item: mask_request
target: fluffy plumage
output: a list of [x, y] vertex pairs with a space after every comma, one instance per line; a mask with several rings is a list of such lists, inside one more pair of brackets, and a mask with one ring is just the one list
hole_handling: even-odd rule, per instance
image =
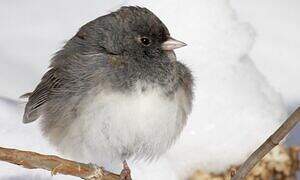
[[[135, 7], [124, 7], [119, 10], [110, 14], [98, 18], [84, 25], [74, 37], [67, 42], [63, 49], [58, 52], [52, 60], [50, 68], [34, 91], [29, 96], [29, 100], [26, 106], [23, 120], [25, 124], [40, 118], [43, 132], [49, 139], [52, 144], [56, 145], [61, 152], [74, 159], [83, 161], [92, 162], [111, 167], [112, 164], [119, 164], [124, 160], [132, 156], [139, 158], [153, 159], [166, 151], [181, 132], [191, 108], [192, 94], [192, 75], [186, 66], [177, 61], [173, 51], [163, 49], [161, 45], [170, 38], [169, 31], [161, 21], [151, 12], [145, 8]], [[145, 37], [148, 42], [143, 42]]]

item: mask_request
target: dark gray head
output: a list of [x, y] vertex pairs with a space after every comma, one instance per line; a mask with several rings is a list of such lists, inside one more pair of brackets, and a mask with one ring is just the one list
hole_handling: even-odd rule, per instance
[[133, 55], [137, 58], [145, 58], [158, 59], [167, 51], [172, 51], [173, 49], [185, 46], [185, 44], [170, 37], [170, 33], [164, 24], [160, 20], [159, 18], [146, 8], [134, 7], [123, 7], [117, 11], [98, 18], [81, 27], [79, 31], [66, 45], [65, 50], [69, 48], [73, 49], [75, 46], [77, 52], [80, 51], [87, 54], [101, 52], [105, 52], [110, 54], [123, 55], [121, 54], [129, 55]]

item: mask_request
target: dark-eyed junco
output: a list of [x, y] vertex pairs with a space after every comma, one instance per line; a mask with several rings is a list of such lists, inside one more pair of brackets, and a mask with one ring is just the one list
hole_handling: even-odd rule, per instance
[[145, 8], [135, 7], [123, 7], [117, 11], [98, 18], [81, 27], [77, 34], [69, 40], [63, 48], [53, 57], [49, 69], [33, 92], [28, 94], [29, 99], [26, 105], [23, 122], [28, 123], [40, 118], [42, 130], [47, 138], [64, 154], [76, 160], [96, 163], [112, 170], [121, 165], [128, 158], [152, 160], [164, 153], [176, 139], [186, 123], [187, 117], [191, 109], [193, 80], [190, 70], [184, 65], [177, 61], [173, 50], [187, 45], [170, 37], [168, 29], [152, 12]]

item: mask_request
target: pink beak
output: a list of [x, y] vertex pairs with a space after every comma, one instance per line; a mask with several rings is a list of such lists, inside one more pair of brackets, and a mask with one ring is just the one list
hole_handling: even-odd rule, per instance
[[187, 45], [186, 43], [182, 42], [171, 37], [168, 40], [163, 43], [162, 44], [162, 49], [167, 51], [172, 50], [183, 47]]

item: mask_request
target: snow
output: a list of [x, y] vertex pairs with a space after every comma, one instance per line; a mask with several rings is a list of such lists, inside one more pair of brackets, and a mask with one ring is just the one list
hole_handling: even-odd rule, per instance
[[266, 0], [262, 1], [256, 0], [247, 1], [231, 0], [232, 4], [239, 16], [238, 16], [240, 20], [250, 22], [255, 29], [257, 35], [255, 45], [250, 53], [250, 54], [258, 68], [266, 77], [270, 83], [275, 89], [281, 93], [287, 106], [292, 110], [296, 108], [300, 101], [300, 90], [299, 75], [300, 63], [299, 59], [300, 55], [300, 15], [299, 11], [300, 5], [300, 1], [296, 0], [288, 0], [284, 1], [278, 0]]
[[[195, 0], [188, 3], [178, 0], [151, 1], [117, 0], [104, 2], [95, 0], [88, 3], [81, 1], [37, 1], [29, 0], [20, 2], [16, 0], [1, 1], [0, 12], [0, 64], [0, 96], [5, 98], [0, 98], [0, 128], [0, 146], [30, 150], [48, 154], [59, 154], [47, 143], [38, 130], [37, 123], [25, 125], [21, 123], [22, 110], [24, 104], [17, 99], [20, 95], [31, 90], [38, 82], [47, 67], [51, 55], [62, 46], [64, 41], [71, 37], [81, 25], [120, 6], [125, 4], [146, 6], [158, 15], [167, 26], [173, 37], [186, 42], [188, 46], [176, 51], [178, 59], [188, 65], [193, 71], [196, 83], [194, 109], [187, 126], [179, 140], [171, 150], [156, 162], [129, 162], [133, 175], [135, 179], [184, 179], [195, 170], [199, 168], [216, 172], [226, 169], [230, 165], [240, 163], [260, 144], [264, 141], [285, 118], [287, 113], [286, 107], [291, 111], [300, 101], [300, 85], [296, 83], [299, 78], [299, 25], [299, 2], [295, 0], [280, 1], [276, 0], [257, 1], [217, 0]], [[49, 172], [38, 170], [27, 170], [0, 161], [1, 170], [0, 175], [1, 179], [13, 180], [22, 179], [77, 179], [63, 175], [51, 177]], [[295, 132], [292, 136], [294, 140], [299, 137]], [[236, 8], [236, 13], [230, 6]]]

